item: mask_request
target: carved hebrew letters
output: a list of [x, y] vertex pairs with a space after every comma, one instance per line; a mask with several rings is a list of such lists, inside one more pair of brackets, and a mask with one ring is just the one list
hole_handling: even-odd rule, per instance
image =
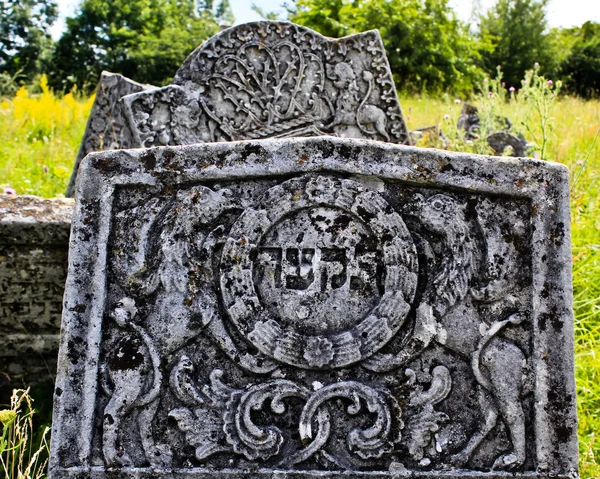
[[[480, 427], [462, 442], [462, 447], [442, 455], [448, 464], [465, 466], [501, 419], [513, 449], [493, 459], [492, 468], [522, 467], [526, 457], [525, 416], [521, 402], [524, 355], [518, 345], [499, 337], [502, 330], [522, 323], [520, 299], [501, 307], [485, 290], [492, 287], [474, 279], [485, 259], [466, 213], [466, 202], [456, 195], [407, 193], [404, 207], [396, 211], [384, 197], [353, 180], [327, 175], [307, 175], [281, 182], [257, 195], [254, 201], [243, 209], [228, 190], [215, 191], [202, 185], [178, 192], [174, 199], [159, 199], [118, 213], [118, 227], [127, 228], [133, 218], [149, 218], [132, 245], [123, 235], [114, 239], [119, 252], [113, 267], [123, 291], [137, 298], [122, 297], [112, 315], [120, 330], [129, 330], [132, 337], [107, 350], [105, 389], [110, 398], [104, 410], [103, 455], [107, 465], [136, 466], [125, 446], [123, 424], [136, 415], [144, 457], [155, 467], [172, 465], [176, 454], [167, 444], [157, 443], [154, 425], [160, 402], [158, 396], [168, 376], [159, 368], [160, 357], [173, 353], [180, 358], [168, 375], [169, 389], [176, 399], [169, 413], [202, 464], [227, 453], [253, 461], [265, 461], [288, 468], [311, 460], [349, 470], [373, 460], [388, 460], [399, 449], [424, 468], [447, 447], [439, 435], [454, 418], [434, 407], [451, 395], [453, 379], [446, 365], [429, 366], [423, 371], [432, 379], [428, 390], [417, 382], [417, 373], [407, 366], [435, 343], [462, 356], [477, 385], [473, 391], [484, 418]], [[229, 385], [224, 371], [215, 367], [204, 384], [197, 379], [199, 372], [195, 353], [186, 346], [202, 335], [250, 377], [243, 387]], [[307, 384], [294, 374], [272, 377], [279, 370], [329, 371], [354, 366], [377, 373], [370, 381], [345, 380]], [[331, 401], [346, 398], [350, 403], [344, 408], [351, 417], [367, 413], [375, 420], [365, 429], [348, 429], [344, 455], [329, 449], [342, 410], [333, 411]], [[418, 248], [401, 215], [408, 211], [418, 218], [419, 250], [433, 252], [433, 240], [440, 260], [420, 273], [427, 278], [412, 322], [405, 327], [419, 283]], [[272, 418], [289, 415], [300, 405], [295, 429], [301, 443], [294, 442], [292, 429], [255, 423], [253, 410]], [[404, 392], [395, 395], [388, 387], [368, 384], [387, 370], [398, 376]], [[499, 309], [484, 323], [478, 297]], [[140, 307], [145, 298], [153, 298], [155, 307]], [[214, 229], [214, 220], [223, 221], [226, 214], [229, 222]], [[247, 361], [249, 347], [255, 348], [254, 361]], [[425, 338], [417, 332], [429, 327], [433, 332]], [[404, 341], [385, 348], [398, 335]], [[494, 275], [504, 275], [509, 270], [501, 267]]]
[[[214, 144], [111, 153], [112, 164], [103, 153], [85, 160], [86, 175], [97, 174], [113, 191], [82, 190], [103, 205], [82, 196], [73, 236], [84, 247], [71, 269], [82, 278], [73, 286], [84, 296], [66, 297], [67, 332], [91, 325], [83, 339], [68, 334], [63, 339], [62, 369], [87, 372], [76, 384], [59, 380], [58, 411], [78, 391], [90, 391], [77, 416], [73, 401], [58, 422], [58, 442], [53, 443], [54, 478], [87, 471], [97, 476], [182, 474], [200, 478], [245, 473], [263, 477], [283, 476], [310, 477], [332, 471], [360, 477], [394, 477], [404, 474], [426, 477], [510, 477], [544, 479], [541, 467], [560, 456], [541, 447], [561, 420], [568, 394], [543, 393], [546, 382], [565, 373], [558, 367], [545, 371], [552, 354], [535, 352], [557, 323], [537, 312], [542, 300], [534, 286], [539, 279], [542, 257], [559, 244], [540, 250], [534, 240], [545, 229], [541, 214], [557, 232], [556, 197], [548, 193], [549, 211], [540, 197], [541, 177], [557, 183], [554, 166], [533, 160], [522, 164], [415, 149], [354, 140], [302, 139]], [[498, 168], [500, 181], [509, 176], [507, 190], [488, 183], [489, 168]], [[426, 180], [414, 165], [415, 157], [434, 172], [436, 180]], [[452, 187], [436, 182], [450, 171], [462, 175]], [[480, 171], [483, 175], [468, 189], [462, 182]], [[513, 191], [517, 178], [536, 188]], [[76, 436], [60, 424], [81, 423]], [[566, 337], [552, 341], [552, 348], [566, 347]], [[574, 474], [554, 469], [560, 479]]]
[[366, 138], [397, 143], [410, 143], [382, 42], [376, 30], [336, 40], [328, 39], [307, 28], [284, 22], [256, 22], [230, 28], [210, 39], [191, 54], [176, 74], [172, 85], [150, 92], [128, 95], [123, 100], [129, 120], [140, 146], [173, 145], [248, 139], [311, 136], [327, 134], [341, 137]]

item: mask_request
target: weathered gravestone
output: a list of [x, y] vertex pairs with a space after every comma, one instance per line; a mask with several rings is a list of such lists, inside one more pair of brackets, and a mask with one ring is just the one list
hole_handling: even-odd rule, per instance
[[[512, 127], [512, 122], [506, 117], [496, 116], [496, 123], [502, 126], [503, 130], [494, 132], [490, 134], [485, 138], [494, 153], [498, 155], [505, 155], [517, 157], [522, 157], [527, 156], [528, 148], [531, 146], [522, 135], [517, 136], [510, 133], [509, 131]], [[477, 107], [464, 103], [457, 123], [457, 127], [465, 131], [464, 139], [471, 140], [476, 139], [480, 133], [480, 120]]]
[[73, 225], [56, 389], [51, 452], [50, 478], [249, 477], [281, 478], [326, 477], [334, 471], [349, 477], [572, 478], [577, 476], [577, 434], [574, 380], [568, 173], [566, 167], [548, 162], [487, 157], [340, 138], [306, 138], [206, 144], [91, 154], [83, 161]]
[[[375, 139], [395, 143], [410, 144], [410, 138], [403, 118], [383, 44], [377, 31], [370, 31], [338, 39], [329, 39], [309, 29], [292, 23], [263, 21], [235, 26], [217, 34], [192, 52], [175, 75], [172, 84], [163, 88], [142, 90], [143, 86], [121, 77], [109, 96], [110, 108], [103, 106], [98, 113], [92, 112], [86, 136], [91, 135], [92, 147], [84, 140], [81, 152], [122, 148], [125, 139], [128, 148], [265, 138], [313, 136], [325, 134], [342, 137]], [[114, 122], [122, 126], [121, 140], [98, 148], [100, 136], [108, 137], [112, 130], [99, 133], [90, 128], [98, 121], [104, 126], [111, 124], [105, 117], [109, 112], [117, 118]], [[70, 193], [76, 180], [77, 164], [71, 182]], [[101, 81], [97, 98], [103, 98], [99, 92], [105, 88]], [[123, 96], [121, 104], [114, 102]]]
[[67, 197], [74, 196], [76, 178], [79, 165], [84, 157], [91, 152], [118, 149], [125, 149], [140, 146], [133, 140], [132, 133], [123, 112], [123, 106], [120, 101], [123, 96], [153, 88], [149, 85], [142, 85], [119, 74], [103, 71], [96, 89], [96, 97], [89, 116], [85, 131], [75, 163], [74, 169], [67, 190]]
[[68, 240], [74, 200], [51, 200], [32, 197], [0, 195], [0, 404], [7, 404], [13, 388], [37, 385], [42, 382], [54, 381], [62, 310], [62, 302], [67, 269]]

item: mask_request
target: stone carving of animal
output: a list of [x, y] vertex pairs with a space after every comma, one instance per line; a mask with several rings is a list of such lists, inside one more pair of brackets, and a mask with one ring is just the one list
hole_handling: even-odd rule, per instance
[[453, 456], [451, 460], [457, 467], [466, 465], [477, 448], [496, 425], [499, 419], [503, 420], [508, 429], [513, 450], [495, 459], [492, 469], [514, 469], [522, 466], [526, 458], [525, 418], [521, 401], [526, 358], [520, 348], [510, 341], [497, 335], [501, 330], [511, 324], [519, 324], [523, 318], [517, 313], [489, 325], [485, 331], [480, 330], [486, 322], [480, 315], [476, 304], [484, 295], [481, 290], [475, 288], [473, 279], [479, 267], [479, 248], [471, 225], [467, 219], [467, 205], [447, 195], [438, 194], [425, 199], [421, 196], [415, 205], [415, 213], [428, 231], [439, 236], [443, 241], [442, 261], [428, 286], [422, 303], [417, 310], [417, 319], [414, 332], [410, 341], [397, 355], [377, 354], [364, 363], [367, 368], [378, 371], [384, 371], [400, 367], [422, 352], [434, 340], [468, 359], [479, 386], [479, 400], [484, 416], [484, 422], [462, 450]]
[[200, 225], [206, 227], [233, 205], [225, 193], [198, 186], [179, 193], [176, 199], [157, 220], [158, 224], [152, 239], [152, 232], [148, 236], [145, 257], [145, 266], [139, 271], [132, 271], [125, 286], [143, 300], [154, 296], [153, 307], [142, 318], [133, 299], [125, 297], [116, 304], [111, 316], [118, 326], [129, 331], [108, 354], [106, 369], [103, 373], [104, 388], [110, 396], [103, 418], [103, 454], [107, 465], [132, 465], [127, 451], [123, 420], [136, 410], [141, 442], [147, 459], [153, 465], [169, 465], [172, 452], [165, 446], [155, 444], [152, 432], [152, 421], [156, 413], [163, 380], [160, 368], [160, 361], [194, 339], [215, 318], [217, 300], [215, 291], [208, 286], [212, 278], [210, 263], [215, 240], [211, 235], [197, 231]]
[[[366, 103], [373, 92], [374, 86], [374, 78], [372, 73], [368, 71], [363, 71], [363, 78], [368, 84], [367, 92], [361, 100], [360, 95], [360, 90], [357, 83], [356, 76], [351, 66], [347, 63], [342, 62], [335, 65], [333, 71], [329, 71], [330, 76], [335, 79], [334, 85], [339, 91], [335, 106], [334, 118], [332, 122], [324, 127], [328, 129], [341, 126], [351, 127], [356, 126], [363, 134], [369, 136], [380, 135], [387, 141], [391, 141], [386, 129], [386, 116], [383, 110], [375, 106]], [[375, 129], [369, 130], [366, 125], [370, 125]]]

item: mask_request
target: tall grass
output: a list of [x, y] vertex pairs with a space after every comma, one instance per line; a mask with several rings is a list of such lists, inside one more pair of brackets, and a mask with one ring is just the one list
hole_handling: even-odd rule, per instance
[[[567, 97], [559, 98], [545, 123], [533, 117], [531, 104], [513, 95], [508, 102], [487, 98], [478, 105], [494, 109], [494, 113], [507, 116], [528, 139], [544, 137], [542, 129], [552, 123], [553, 129], [543, 145], [545, 157], [567, 165], [571, 172], [571, 193], [576, 351], [576, 370], [578, 394], [581, 478], [600, 478], [600, 438], [596, 438], [596, 432], [600, 433], [600, 102]], [[41, 95], [33, 96], [22, 88], [14, 98], [0, 102], [0, 186], [15, 188], [17, 194], [34, 194], [47, 197], [62, 195], [65, 191], [93, 98], [80, 98], [75, 93], [56, 98], [42, 79]], [[410, 97], [402, 96], [401, 102], [410, 130], [437, 124], [452, 137], [463, 102], [452, 97], [435, 98], [414, 96]], [[447, 147], [458, 149], [476, 149], [484, 154], [486, 146], [481, 142], [474, 144], [456, 142]]]
[[34, 444], [33, 439], [34, 434], [33, 425], [33, 418], [34, 412], [29, 390], [13, 390], [9, 409], [0, 410], [0, 424], [2, 428], [0, 435], [0, 463], [5, 479], [40, 479], [45, 477], [49, 451], [47, 439], [50, 429], [45, 427], [39, 444]]

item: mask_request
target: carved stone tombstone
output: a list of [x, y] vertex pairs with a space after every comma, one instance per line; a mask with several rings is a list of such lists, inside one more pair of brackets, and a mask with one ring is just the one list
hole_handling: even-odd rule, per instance
[[162, 89], [141, 85], [124, 77], [104, 72], [98, 87], [96, 100], [66, 196], [73, 195], [80, 160], [88, 153], [102, 150], [266, 138], [299, 137], [322, 135], [380, 140], [394, 143], [411, 144], [410, 138], [401, 110], [385, 50], [378, 30], [370, 31], [338, 39], [329, 39], [308, 28], [286, 22], [261, 21], [232, 27], [214, 36], [192, 52], [175, 75], [172, 84]]
[[97, 87], [95, 99], [86, 127], [66, 194], [68, 198], [74, 195], [77, 172], [82, 159], [88, 154], [92, 152], [116, 149], [124, 149], [139, 146], [134, 139], [126, 118], [123, 111], [123, 107], [120, 101], [123, 96], [149, 89], [153, 87], [135, 82], [119, 74], [102, 71]]
[[50, 479], [88, 477], [293, 478], [326, 477], [336, 470], [351, 477], [572, 478], [577, 476], [577, 431], [573, 366], [568, 169], [550, 162], [485, 157], [340, 138], [303, 138], [169, 147], [92, 154], [83, 162], [73, 226], [56, 389], [51, 452]]
[[45, 199], [28, 196], [0, 195], [0, 404], [8, 404], [14, 388], [37, 386], [47, 382], [51, 392], [56, 368], [64, 289], [67, 270], [68, 243], [71, 217], [73, 212], [73, 200], [63, 199]]
[[287, 22], [262, 21], [235, 26], [216, 35], [192, 52], [175, 75], [172, 86], [128, 95], [123, 100], [129, 121], [139, 146], [175, 145], [248, 139], [313, 136], [326, 134], [340, 137], [365, 138], [409, 144], [410, 140], [400, 107], [384, 47], [378, 32], [374, 30], [338, 39], [329, 39], [307, 28]]

